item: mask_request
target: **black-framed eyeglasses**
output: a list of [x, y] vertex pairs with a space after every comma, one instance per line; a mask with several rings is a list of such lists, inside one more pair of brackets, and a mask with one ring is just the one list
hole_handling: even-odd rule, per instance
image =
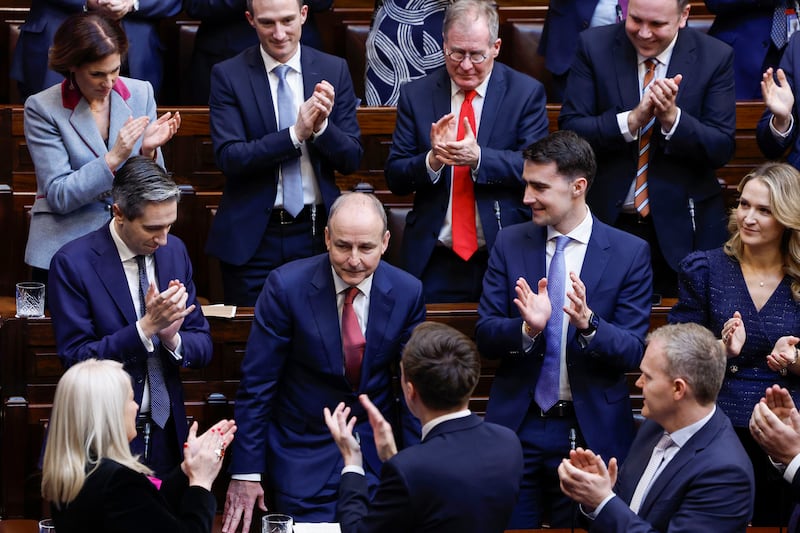
[[457, 51], [451, 51], [445, 50], [445, 54], [449, 59], [455, 63], [461, 63], [465, 58], [469, 58], [470, 62], [473, 64], [479, 64], [483, 62], [488, 58], [488, 54], [477, 52], [467, 54], [463, 52]]

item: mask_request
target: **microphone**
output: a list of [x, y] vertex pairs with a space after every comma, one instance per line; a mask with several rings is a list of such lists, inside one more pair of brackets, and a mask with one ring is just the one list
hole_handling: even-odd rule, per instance
[[569, 436], [570, 450], [576, 450], [577, 438], [576, 432], [574, 428], [570, 428], [569, 432]]

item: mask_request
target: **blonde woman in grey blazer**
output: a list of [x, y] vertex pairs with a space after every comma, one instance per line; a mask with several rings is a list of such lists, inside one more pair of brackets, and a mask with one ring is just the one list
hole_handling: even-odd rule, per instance
[[24, 262], [34, 267], [34, 279], [45, 281], [51, 258], [61, 246], [96, 229], [110, 220], [111, 188], [114, 172], [132, 155], [147, 155], [163, 166], [160, 147], [170, 139], [180, 126], [180, 115], [167, 113], [157, 119], [153, 90], [150, 83], [119, 76], [119, 68], [127, 49], [127, 38], [118, 24], [93, 13], [79, 13], [68, 18], [57, 30], [50, 53], [50, 68], [65, 75], [65, 81], [27, 98], [24, 113], [24, 134], [36, 170], [37, 186]]

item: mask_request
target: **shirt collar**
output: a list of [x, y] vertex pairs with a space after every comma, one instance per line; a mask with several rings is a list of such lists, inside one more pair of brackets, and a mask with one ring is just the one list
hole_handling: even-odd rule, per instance
[[[579, 242], [584, 245], [588, 244], [591, 236], [593, 224], [593, 218], [587, 205], [586, 210], [586, 214], [583, 220], [571, 231], [567, 234], [571, 239]], [[551, 226], [547, 226], [547, 241], [551, 240], [561, 235], [561, 234]]]
[[124, 242], [117, 232], [117, 228], [114, 220], [112, 219], [110, 223], [110, 231], [112, 239], [116, 247], [121, 260], [123, 262], [133, 259], [137, 256]]
[[[489, 81], [491, 77], [492, 72], [490, 72], [481, 84], [475, 88], [476, 94], [482, 98], [485, 98], [487, 91]], [[451, 91], [451, 99], [460, 92], [464, 92], [456, 84], [452, 79], [450, 79]]]
[[[676, 34], [673, 38], [669, 45], [658, 55], [654, 58], [657, 59], [659, 64], [667, 66], [669, 65], [678, 36], [680, 32], [676, 32]], [[638, 62], [637, 64], [641, 64], [648, 59], [652, 58], [644, 56], [637, 52]]]
[[[260, 46], [259, 48], [264, 65], [267, 72], [271, 72], [278, 66], [282, 64], [271, 56]], [[302, 73], [301, 60], [300, 62], [302, 46], [298, 45], [297, 51], [285, 64], [289, 66], [293, 70], [299, 73]]]
[[[333, 277], [335, 292], [337, 295], [346, 290], [350, 287], [336, 272], [331, 264], [331, 269]], [[362, 294], [368, 297], [370, 293], [374, 274], [373, 273], [356, 286]]]
[[695, 434], [707, 424], [714, 414], [717, 408], [715, 404], [710, 412], [710, 413], [696, 422], [673, 432], [669, 434], [672, 440], [679, 448], [684, 446], [691, 438]]
[[469, 416], [472, 412], [468, 409], [442, 415], [431, 420], [421, 427], [421, 441], [424, 441], [427, 436], [432, 429], [441, 423], [451, 420]]

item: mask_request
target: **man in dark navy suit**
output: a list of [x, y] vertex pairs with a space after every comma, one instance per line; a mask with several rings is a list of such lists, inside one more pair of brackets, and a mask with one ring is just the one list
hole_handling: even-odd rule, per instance
[[403, 352], [401, 363], [401, 385], [408, 408], [422, 422], [422, 443], [397, 452], [390, 425], [365, 394], [359, 397], [373, 430], [376, 446], [384, 462], [379, 486], [371, 503], [364, 474], [361, 447], [354, 430], [356, 418], [348, 419], [351, 409], [341, 402], [333, 412], [326, 407], [324, 413], [326, 422], [344, 458], [337, 514], [343, 533], [379, 533], [419, 531], [435, 531], [439, 533], [500, 533], [504, 531], [518, 494], [522, 471], [522, 452], [518, 438], [510, 429], [483, 421], [468, 409], [470, 397], [480, 377], [480, 358], [476, 346], [466, 335], [444, 324], [426, 322], [416, 327]]

